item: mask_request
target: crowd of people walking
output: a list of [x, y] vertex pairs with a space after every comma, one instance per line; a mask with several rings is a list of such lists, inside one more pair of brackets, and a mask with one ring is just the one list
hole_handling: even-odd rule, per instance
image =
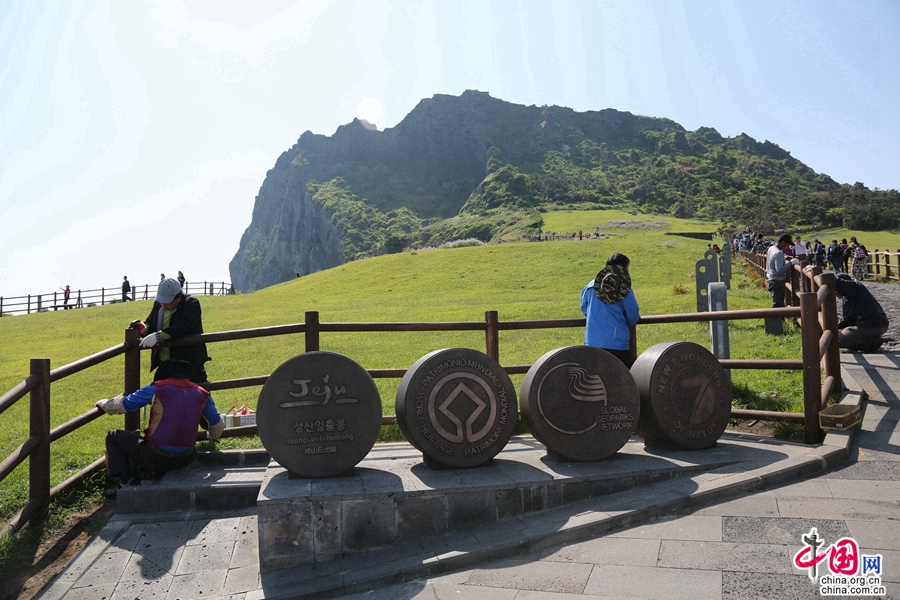
[[[849, 243], [845, 237], [839, 241], [833, 238], [828, 246], [818, 239], [809, 242], [803, 240], [801, 236], [791, 237], [791, 245], [785, 245], [783, 252], [786, 259], [794, 258], [825, 269], [830, 269], [837, 273], [847, 273], [857, 282], [865, 280], [868, 272], [869, 250], [858, 241], [856, 236], [851, 236]], [[748, 251], [758, 254], [766, 254], [769, 248], [777, 245], [778, 241], [770, 239], [762, 233], [755, 233], [748, 228], [734, 235], [730, 241], [737, 251]]]

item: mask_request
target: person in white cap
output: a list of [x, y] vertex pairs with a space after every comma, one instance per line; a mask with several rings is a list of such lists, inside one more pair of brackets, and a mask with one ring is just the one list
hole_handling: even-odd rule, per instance
[[199, 384], [208, 382], [204, 363], [210, 360], [205, 344], [182, 346], [160, 347], [158, 342], [203, 333], [201, 302], [192, 296], [183, 293], [179, 282], [173, 278], [166, 278], [160, 282], [153, 307], [145, 323], [138, 320], [131, 322], [130, 327], [141, 331], [142, 339], [140, 343], [142, 348], [152, 348], [150, 371], [156, 369], [163, 360], [184, 360], [192, 365], [194, 371], [190, 380]]

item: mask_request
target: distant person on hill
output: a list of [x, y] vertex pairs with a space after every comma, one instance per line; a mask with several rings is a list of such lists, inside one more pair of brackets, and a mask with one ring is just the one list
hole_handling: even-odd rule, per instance
[[67, 305], [70, 299], [71, 290], [69, 285], [66, 285], [64, 289], [63, 288], [64, 294], [64, 310], [67, 310], [71, 308]]
[[152, 348], [150, 369], [154, 371], [163, 361], [171, 359], [188, 362], [192, 367], [192, 381], [202, 384], [208, 381], [204, 363], [210, 360], [205, 344], [161, 348], [158, 342], [203, 333], [201, 302], [192, 296], [183, 293], [176, 279], [168, 278], [160, 282], [154, 304], [145, 323], [138, 320], [132, 322], [130, 327], [140, 330], [143, 337], [140, 343], [142, 348]]
[[578, 237], [580, 241], [583, 240], [583, 234], [582, 230], [579, 230], [578, 233]]
[[585, 344], [606, 350], [623, 362], [629, 369], [632, 365], [630, 327], [634, 326], [640, 317], [638, 304], [631, 288], [630, 267], [630, 260], [623, 254], [616, 253], [609, 257], [604, 268], [583, 289], [581, 295], [581, 311], [586, 317]]
[[124, 485], [140, 484], [140, 477], [157, 478], [166, 471], [186, 466], [196, 458], [195, 447], [199, 424], [202, 419], [209, 423], [207, 439], [218, 439], [224, 429], [224, 423], [209, 392], [190, 380], [191, 364], [181, 361], [168, 360], [161, 363], [154, 377], [154, 382], [131, 394], [97, 401], [96, 406], [107, 414], [122, 414], [150, 405], [150, 415], [143, 436], [133, 431], [115, 430], [108, 433], [105, 440], [108, 476], [119, 479], [117, 486], [108, 491], [108, 495], [113, 495]]
[[842, 272], [843, 247], [834, 239], [827, 249], [826, 256], [827, 260], [831, 263], [833, 270], [837, 273]]
[[778, 242], [767, 250], [766, 261], [766, 285], [772, 299], [771, 308], [785, 307], [786, 277], [792, 266], [800, 263], [799, 259], [795, 258], [786, 263], [784, 251], [791, 247], [794, 243], [789, 234], [784, 234], [779, 238]]
[[876, 351], [883, 343], [881, 336], [887, 332], [890, 323], [882, 307], [863, 284], [853, 281], [849, 275], [842, 273], [836, 276], [835, 289], [838, 297], [842, 299], [842, 320], [838, 323], [839, 333], [839, 347], [857, 351], [872, 352]]
[[122, 303], [126, 302], [133, 299], [128, 295], [131, 291], [131, 286], [128, 280], [127, 276], [124, 276], [123, 281], [121, 288], [122, 292]]
[[177, 279], [183, 291], [185, 289], [185, 285], [186, 281], [185, 277], [181, 271], [178, 271]]

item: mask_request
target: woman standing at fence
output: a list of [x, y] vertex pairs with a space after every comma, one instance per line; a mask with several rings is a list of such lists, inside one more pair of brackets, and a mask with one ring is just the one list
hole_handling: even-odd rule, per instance
[[616, 253], [609, 257], [604, 268], [583, 289], [581, 296], [581, 311], [586, 317], [585, 345], [595, 346], [610, 352], [630, 368], [634, 361], [631, 355], [630, 327], [635, 326], [639, 318], [639, 308], [631, 284], [629, 269], [631, 261], [623, 254]]

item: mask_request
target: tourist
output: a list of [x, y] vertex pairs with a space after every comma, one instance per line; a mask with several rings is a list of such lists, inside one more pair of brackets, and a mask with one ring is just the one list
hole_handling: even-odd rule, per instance
[[185, 466], [194, 460], [198, 426], [202, 417], [210, 424], [206, 435], [208, 439], [218, 439], [224, 429], [224, 423], [208, 391], [191, 381], [192, 365], [183, 361], [168, 360], [161, 363], [154, 376], [154, 382], [131, 394], [98, 401], [95, 405], [107, 414], [122, 414], [150, 405], [150, 415], [143, 436], [133, 431], [115, 430], [108, 433], [105, 440], [108, 476], [119, 480], [117, 485], [107, 492], [112, 496], [124, 485], [140, 484], [141, 478], [158, 478], [166, 471]]
[[849, 252], [852, 260], [850, 272], [854, 280], [858, 282], [867, 278], [868, 271], [868, 252], [865, 246], [859, 243], [854, 235], [849, 245]]
[[868, 289], [863, 284], [853, 281], [850, 276], [844, 273], [836, 275], [835, 288], [837, 296], [842, 299], [842, 320], [838, 323], [839, 333], [839, 347], [851, 350], [867, 352], [875, 352], [883, 343], [881, 336], [888, 331], [889, 322], [884, 310]]
[[849, 272], [849, 262], [850, 258], [849, 245], [847, 242], [846, 238], [842, 238], [841, 242], [841, 246], [843, 251], [842, 258], [842, 267], [841, 271], [845, 273]]
[[772, 299], [771, 308], [785, 307], [786, 277], [792, 265], [797, 265], [800, 261], [796, 257], [786, 263], [784, 252], [794, 244], [789, 234], [784, 234], [779, 238], [778, 242], [767, 250], [766, 261], [766, 285]]
[[131, 291], [131, 286], [127, 276], [124, 276], [123, 281], [121, 288], [122, 292], [122, 303], [126, 302], [132, 299], [129, 295]]
[[142, 348], [152, 348], [150, 370], [156, 369], [165, 359], [180, 360], [190, 363], [193, 369], [191, 381], [202, 384], [207, 381], [205, 362], [211, 360], [207, 353], [206, 345], [201, 343], [187, 346], [159, 347], [159, 341], [179, 338], [203, 333], [201, 302], [192, 296], [183, 293], [177, 280], [169, 278], [160, 282], [154, 304], [145, 323], [138, 320], [131, 323], [130, 327], [140, 330], [143, 337], [140, 343]]
[[833, 269], [836, 273], [840, 273], [842, 270], [841, 268], [843, 256], [843, 250], [842, 245], [838, 244], [837, 240], [833, 240], [829, 246], [826, 253], [826, 258], [831, 264]]
[[608, 351], [630, 368], [634, 361], [631, 351], [630, 327], [635, 326], [640, 316], [638, 304], [632, 289], [629, 271], [630, 261], [625, 255], [617, 253], [609, 257], [604, 268], [583, 289], [581, 295], [581, 312], [586, 315], [585, 345], [594, 346]]

